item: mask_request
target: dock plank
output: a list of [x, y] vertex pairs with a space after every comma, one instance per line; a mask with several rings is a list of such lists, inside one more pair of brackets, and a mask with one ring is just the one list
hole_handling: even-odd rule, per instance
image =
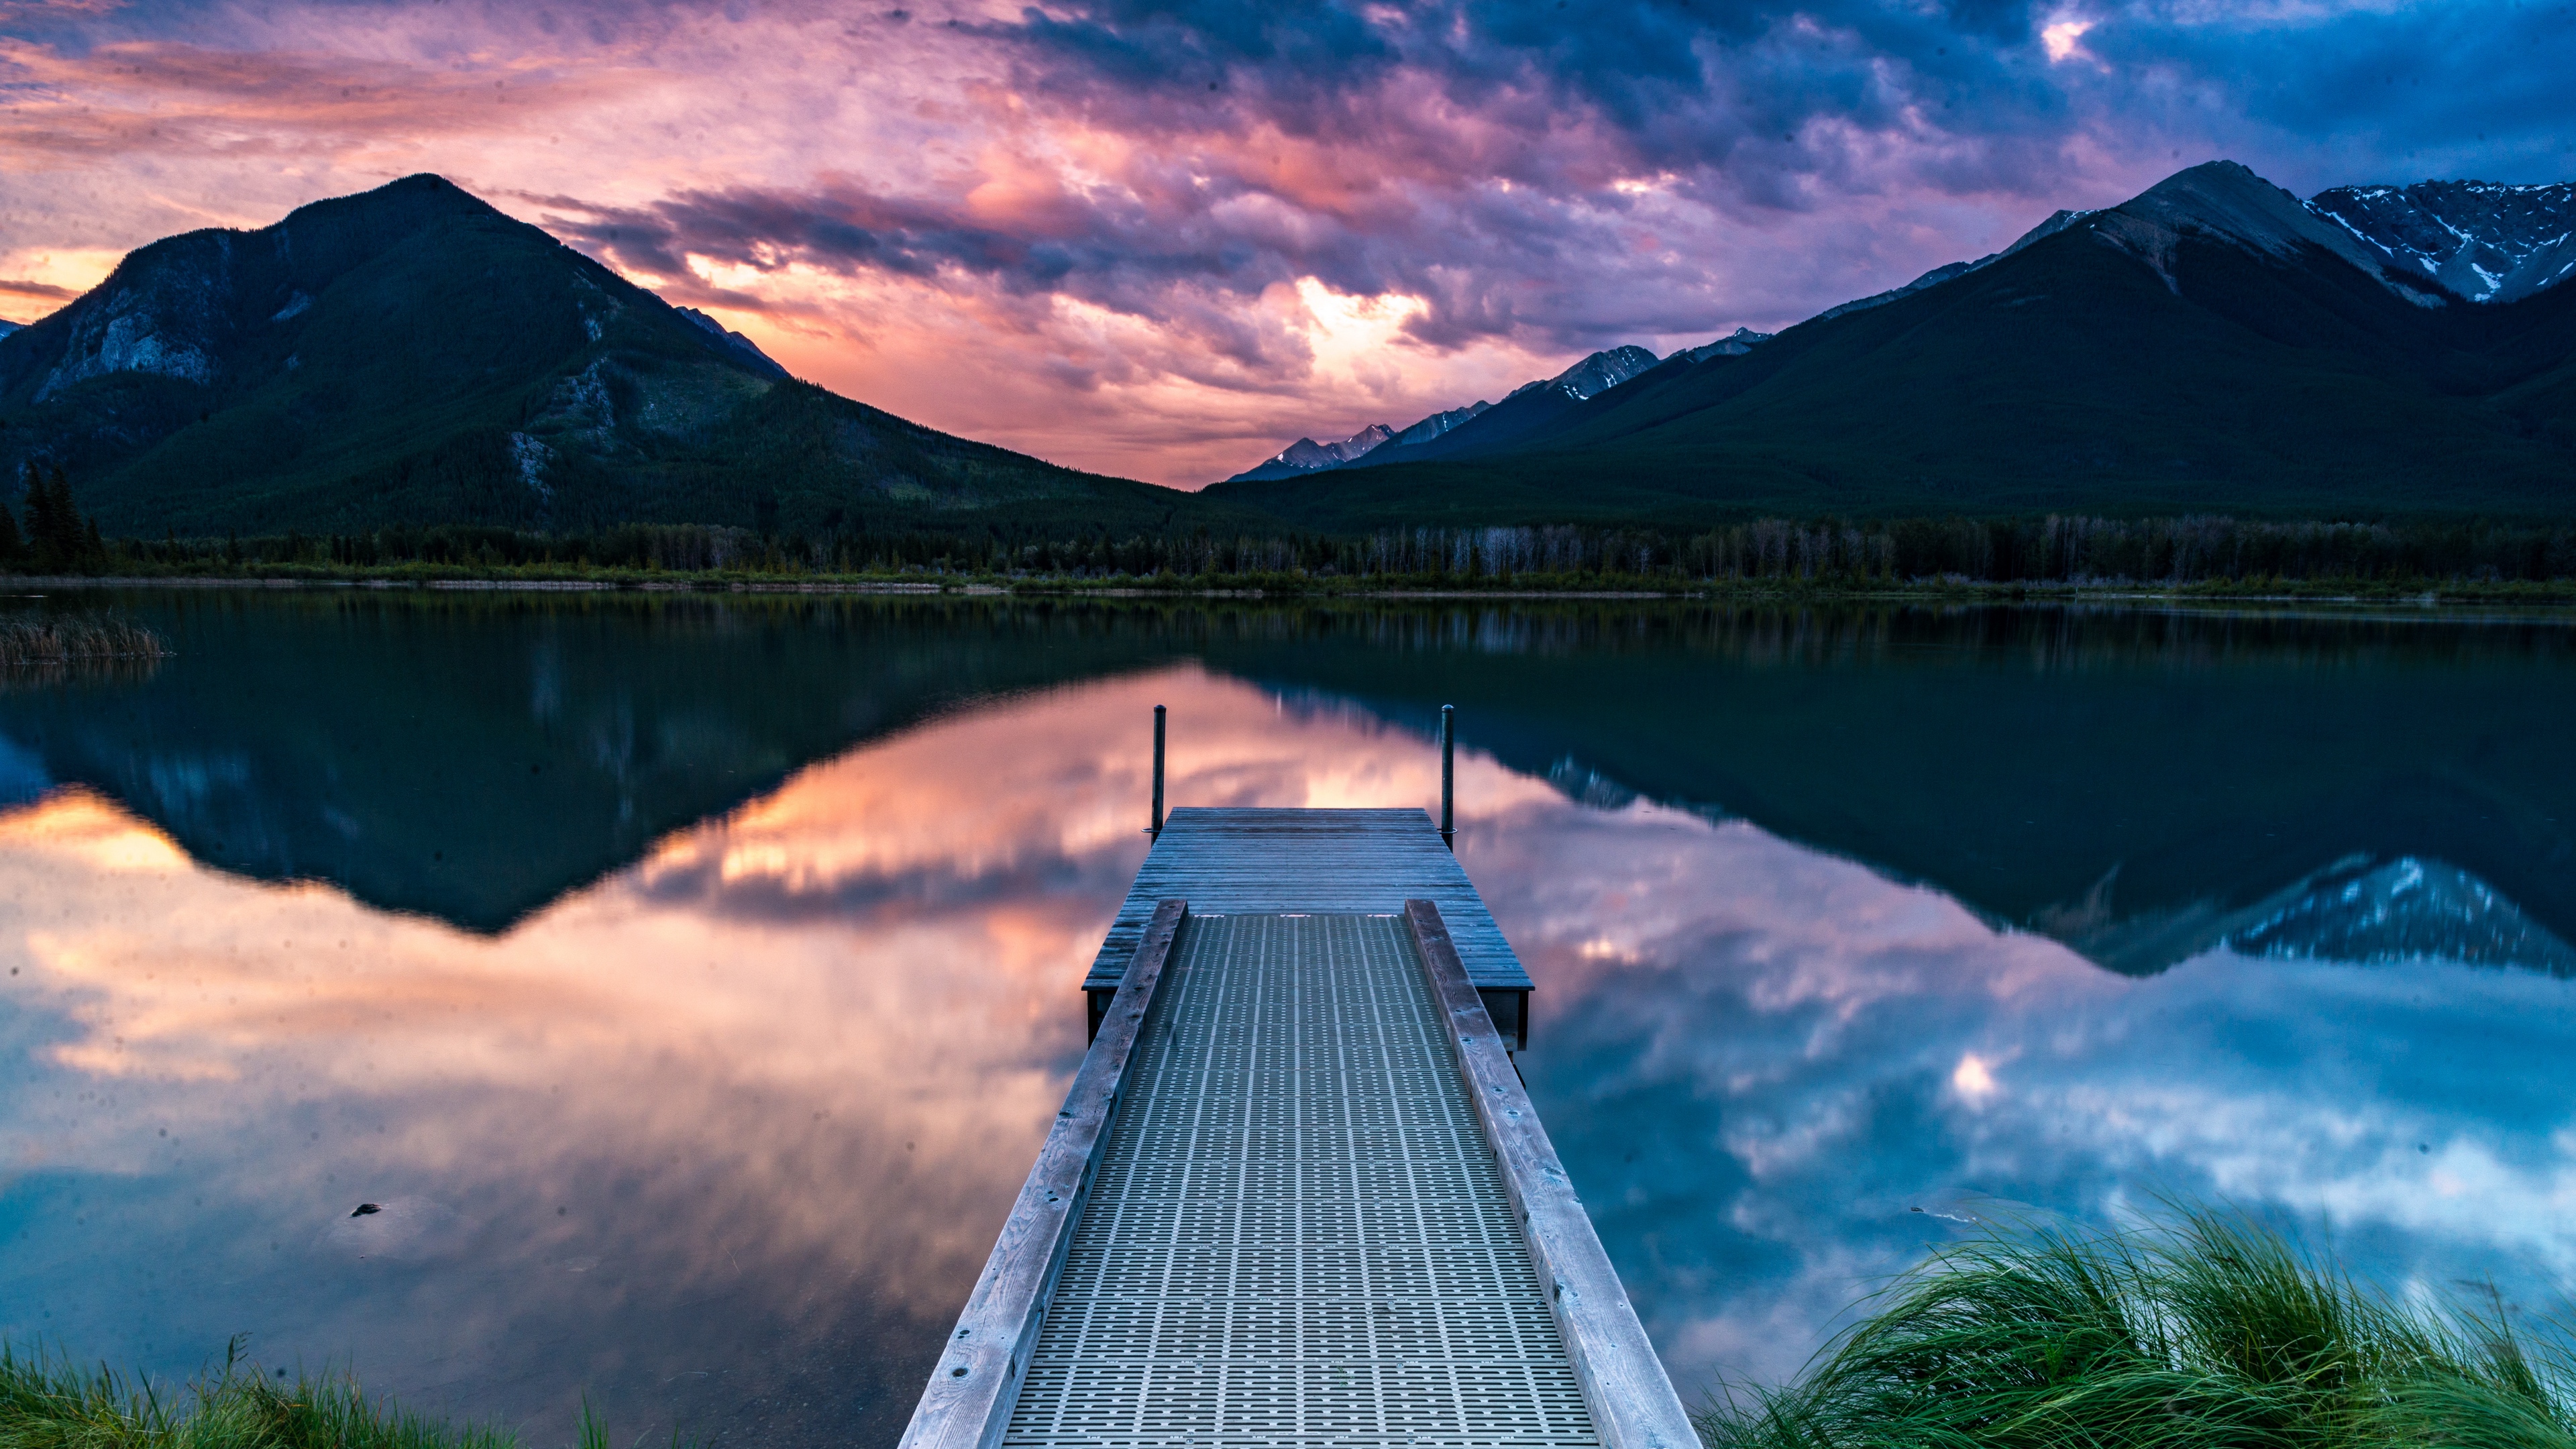
[[1400, 913], [1408, 899], [1430, 900], [1439, 910], [1469, 981], [1480, 991], [1528, 992], [1532, 982], [1476, 889], [1423, 809], [1278, 809], [1188, 807], [1172, 810], [1086, 976], [1084, 990], [1114, 990], [1160, 899], [1188, 899], [1193, 913]]

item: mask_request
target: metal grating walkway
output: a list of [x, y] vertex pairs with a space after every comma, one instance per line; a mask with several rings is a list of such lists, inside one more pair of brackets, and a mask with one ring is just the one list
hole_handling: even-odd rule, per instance
[[1154, 999], [1129, 1093], [1118, 1111], [1002, 1441], [1013, 1446], [1337, 1445], [1504, 1446], [1594, 1445], [1599, 1441], [1486, 1135], [1467, 1099], [1403, 921], [1389, 915], [1193, 915], [1182, 929], [1169, 975]]

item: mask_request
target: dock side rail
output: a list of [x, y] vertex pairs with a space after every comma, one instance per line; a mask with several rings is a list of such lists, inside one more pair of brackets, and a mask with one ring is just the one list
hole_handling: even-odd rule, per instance
[[1435, 903], [1419, 899], [1406, 901], [1405, 916], [1463, 1083], [1485, 1129], [1581, 1390], [1605, 1449], [1698, 1449], [1699, 1440], [1545, 1131], [1479, 993], [1470, 982]]
[[901, 1439], [898, 1449], [993, 1449], [1003, 1435], [1074, 1235], [1076, 1222], [1130, 1078], [1143, 1026], [1188, 906], [1173, 898], [1156, 907], [1060, 1110]]

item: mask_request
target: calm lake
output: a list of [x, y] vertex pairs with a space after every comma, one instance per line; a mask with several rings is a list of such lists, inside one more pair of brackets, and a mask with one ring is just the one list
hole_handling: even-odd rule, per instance
[[2224, 1201], [2300, 1231], [2395, 1291], [2453, 1295], [2490, 1282], [2515, 1312], [2558, 1312], [2576, 1276], [2576, 617], [2033, 607], [1778, 609], [1510, 601], [1345, 605], [207, 591], [5, 600], [15, 610], [109, 608], [159, 629], [178, 654], [150, 669], [0, 683], [0, 1336], [178, 1376], [220, 1359], [233, 1334], [266, 1366], [348, 1367], [416, 1409], [510, 1423], [537, 1446], [568, 1442], [584, 1395], [620, 1440], [892, 1445], [1083, 1051], [1082, 975], [1145, 849], [1151, 705], [1169, 705], [1174, 804], [1434, 804], [1438, 706], [1460, 707], [1460, 855], [1538, 983], [1527, 1082], [1679, 1389], [1793, 1373], [1854, 1299], [1940, 1242], [1998, 1214], [2109, 1225], [2171, 1199]]

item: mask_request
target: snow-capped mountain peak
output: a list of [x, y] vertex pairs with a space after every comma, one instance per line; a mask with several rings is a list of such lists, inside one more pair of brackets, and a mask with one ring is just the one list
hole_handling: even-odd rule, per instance
[[1369, 453], [1396, 436], [1389, 425], [1377, 424], [1363, 429], [1349, 438], [1336, 441], [1320, 442], [1310, 437], [1302, 437], [1264, 463], [1263, 468], [1282, 468], [1298, 471], [1309, 471], [1337, 466]]
[[1748, 328], [1739, 326], [1734, 333], [1698, 347], [1686, 349], [1681, 354], [1693, 362], [1703, 362], [1713, 357], [1745, 355], [1755, 346], [1769, 340], [1775, 334], [1755, 332]]
[[1652, 368], [1660, 361], [1653, 352], [1641, 347], [1630, 345], [1593, 353], [1547, 382], [1576, 401], [1587, 400]]
[[1479, 400], [1470, 405], [1433, 414], [1411, 425], [1397, 434], [1392, 442], [1400, 446], [1412, 446], [1421, 444], [1443, 435], [1489, 410], [1492, 404]]
[[2513, 301], [2576, 276], [2576, 184], [2523, 185], [2470, 181], [2428, 181], [2405, 186], [2378, 185], [2335, 188], [2317, 194], [2306, 203], [2310, 211], [2347, 231], [2392, 266], [2437, 281], [2456, 294], [2478, 302]]

